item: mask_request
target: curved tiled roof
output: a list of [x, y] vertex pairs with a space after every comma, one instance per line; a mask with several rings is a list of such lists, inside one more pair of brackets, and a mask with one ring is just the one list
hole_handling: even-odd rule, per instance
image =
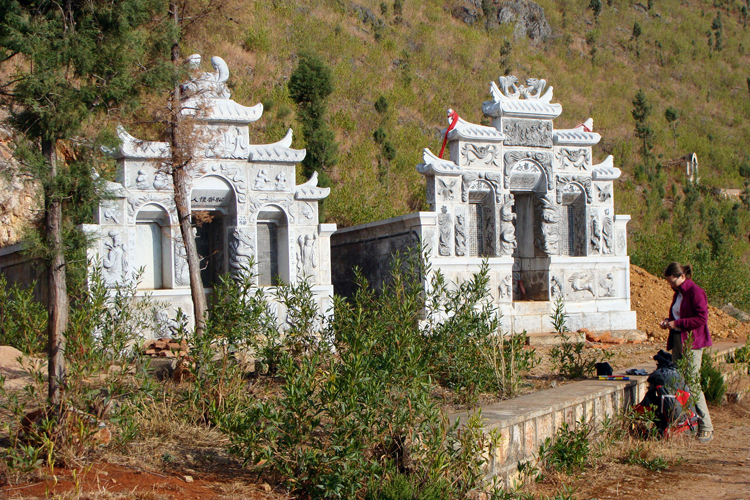
[[418, 164], [416, 168], [418, 172], [424, 175], [433, 174], [452, 175], [460, 175], [462, 171], [461, 167], [452, 161], [442, 159], [433, 154], [427, 147], [423, 151], [423, 163]]
[[597, 144], [601, 139], [601, 135], [594, 132], [587, 132], [582, 128], [554, 130], [553, 135], [553, 144], [558, 145], [588, 146]]
[[264, 145], [249, 145], [249, 161], [289, 162], [296, 163], [300, 162], [306, 157], [306, 149], [301, 150], [291, 149], [293, 130], [290, 128], [284, 138], [275, 143]]
[[[460, 138], [463, 139], [493, 141], [501, 141], [505, 139], [504, 134], [493, 127], [480, 125], [471, 123], [459, 118], [456, 127], [448, 133], [448, 138], [452, 140]], [[446, 129], [443, 129], [440, 135], [444, 135]]]

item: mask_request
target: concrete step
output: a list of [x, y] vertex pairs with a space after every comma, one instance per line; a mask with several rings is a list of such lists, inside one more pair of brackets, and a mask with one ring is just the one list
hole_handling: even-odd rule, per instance
[[[535, 333], [526, 335], [528, 339], [527, 344], [533, 346], [545, 346], [560, 345], [563, 341], [563, 337], [556, 333]], [[645, 332], [638, 330], [614, 330], [609, 332], [611, 337], [617, 339], [622, 339], [627, 342], [640, 341], [646, 341], [648, 337]], [[565, 335], [564, 339], [570, 342], [585, 342], [586, 340], [584, 333], [570, 333]], [[607, 332], [593, 332], [596, 337], [600, 336]]]
[[[547, 437], [553, 439], [562, 424], [573, 425], [582, 419], [596, 426], [600, 425], [605, 418], [614, 417], [628, 407], [640, 401], [644, 396], [647, 389], [647, 376], [631, 376], [629, 381], [610, 381], [586, 380], [569, 384], [480, 407], [486, 432], [496, 429], [502, 437], [496, 448], [490, 450], [487, 471], [488, 477], [496, 477], [512, 487], [518, 476], [518, 463], [535, 459], [540, 446]], [[744, 345], [744, 343], [725, 341], [716, 343], [710, 350], [723, 365], [723, 356]], [[464, 412], [448, 416], [452, 422], [468, 420], [469, 413]], [[650, 374], [656, 367], [656, 362], [651, 362], [631, 368], [641, 368]], [[620, 370], [615, 375], [625, 375], [625, 370]], [[545, 337], [543, 334], [528, 337]]]

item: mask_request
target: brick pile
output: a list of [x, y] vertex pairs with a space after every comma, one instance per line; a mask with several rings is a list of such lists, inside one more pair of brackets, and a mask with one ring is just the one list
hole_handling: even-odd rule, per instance
[[160, 338], [158, 339], [146, 341], [142, 350], [142, 354], [152, 357], [180, 358], [184, 358], [188, 356], [190, 349], [186, 341], [184, 340], [179, 341], [175, 339], [167, 338]]

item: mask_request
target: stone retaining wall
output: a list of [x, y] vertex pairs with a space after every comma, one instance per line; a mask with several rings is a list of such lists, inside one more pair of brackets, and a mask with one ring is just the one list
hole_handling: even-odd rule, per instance
[[[646, 377], [633, 377], [628, 381], [606, 381], [590, 380], [574, 383], [486, 406], [481, 409], [486, 431], [499, 429], [501, 439], [496, 449], [492, 450], [488, 467], [488, 477], [498, 477], [508, 485], [512, 484], [518, 475], [517, 464], [536, 458], [540, 447], [546, 438], [552, 438], [564, 422], [571, 425], [582, 419], [598, 427], [606, 416], [614, 416], [627, 407], [641, 400], [646, 390]], [[468, 413], [451, 415], [451, 420], [467, 421]]]

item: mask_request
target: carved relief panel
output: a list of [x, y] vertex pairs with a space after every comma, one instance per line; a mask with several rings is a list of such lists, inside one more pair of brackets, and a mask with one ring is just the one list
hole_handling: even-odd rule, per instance
[[472, 168], [501, 168], [500, 147], [494, 144], [488, 145], [482, 145], [465, 143], [461, 149], [462, 164]]
[[438, 216], [438, 229], [439, 233], [438, 248], [438, 254], [441, 256], [451, 256], [452, 219], [450, 214], [448, 213], [447, 206], [441, 206], [441, 212]]
[[553, 146], [552, 137], [552, 122], [545, 120], [511, 119], [503, 119], [503, 132], [505, 136], [505, 146], [512, 146], [535, 147], [543, 147], [550, 148]]
[[589, 148], [560, 148], [555, 154], [555, 156], [561, 169], [568, 170], [575, 170], [580, 171], [585, 170], [591, 163], [591, 154]]

